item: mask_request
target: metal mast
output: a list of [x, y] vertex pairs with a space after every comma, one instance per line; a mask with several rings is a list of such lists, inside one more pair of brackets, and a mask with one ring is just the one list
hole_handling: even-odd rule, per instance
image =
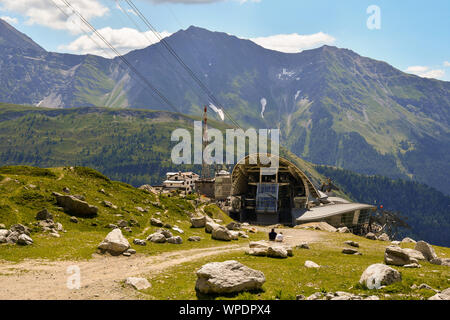
[[208, 139], [207, 118], [207, 107], [205, 104], [204, 108], [203, 119], [203, 124], [202, 131], [203, 129], [202, 142], [202, 167], [201, 178], [204, 179], [209, 179], [211, 178], [210, 165], [206, 163], [204, 155], [204, 151], [208, 143]]

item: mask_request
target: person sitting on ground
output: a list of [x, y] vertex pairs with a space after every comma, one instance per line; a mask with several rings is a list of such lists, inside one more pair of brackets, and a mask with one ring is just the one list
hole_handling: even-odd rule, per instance
[[272, 229], [270, 233], [269, 234], [269, 240], [271, 241], [275, 241], [275, 240], [277, 236], [277, 232], [276, 234], [275, 229]]
[[275, 241], [279, 242], [283, 242], [283, 237], [284, 239], [282, 232], [278, 233], [276, 236]]

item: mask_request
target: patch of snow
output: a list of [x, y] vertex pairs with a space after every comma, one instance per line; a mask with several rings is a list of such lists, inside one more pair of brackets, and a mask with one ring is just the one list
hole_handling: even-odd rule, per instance
[[263, 96], [260, 101], [262, 109], [261, 110], [261, 116], [264, 120], [264, 114], [267, 103], [267, 101]]
[[294, 97], [294, 101], [296, 101], [301, 91], [302, 90], [298, 90], [295, 95]]

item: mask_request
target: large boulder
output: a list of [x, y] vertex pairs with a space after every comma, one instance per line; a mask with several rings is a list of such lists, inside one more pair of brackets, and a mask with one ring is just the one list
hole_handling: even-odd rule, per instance
[[221, 227], [222, 227], [221, 225], [216, 223], [212, 221], [207, 221], [205, 225], [205, 232], [210, 233], [212, 233], [214, 229]]
[[365, 236], [366, 238], [371, 240], [375, 240], [377, 239], [375, 234], [371, 232], [367, 233]]
[[430, 260], [430, 263], [433, 264], [437, 265], [450, 266], [450, 258], [438, 258]]
[[359, 283], [364, 285], [370, 289], [378, 289], [382, 286], [385, 286], [401, 281], [402, 277], [400, 272], [384, 264], [373, 264], [368, 267], [363, 273], [360, 279]]
[[222, 226], [220, 226], [212, 230], [212, 238], [217, 240], [228, 241], [232, 240], [233, 236], [229, 230]]
[[151, 285], [148, 281], [148, 280], [144, 278], [130, 277], [129, 277], [125, 280], [125, 284], [133, 287], [134, 289], [139, 290], [143, 290], [148, 288], [152, 286]]
[[198, 217], [192, 217], [191, 220], [191, 227], [194, 228], [201, 228], [205, 227], [206, 221], [206, 220], [205, 216], [202, 216]]
[[389, 236], [385, 233], [382, 234], [377, 237], [377, 240], [384, 241], [390, 241], [390, 240]]
[[359, 251], [355, 249], [351, 248], [343, 248], [342, 251], [343, 254], [355, 255], [359, 253]]
[[121, 254], [125, 251], [130, 248], [130, 245], [128, 241], [123, 235], [121, 230], [117, 228], [113, 230], [112, 230], [99, 245], [98, 248], [104, 251], [108, 252], [113, 255], [117, 255]]
[[286, 249], [280, 246], [269, 246], [267, 250], [267, 256], [275, 258], [286, 258], [288, 257], [288, 253]]
[[98, 207], [89, 204], [85, 201], [81, 200], [77, 197], [72, 195], [64, 195], [54, 192], [53, 194], [56, 198], [58, 204], [68, 213], [74, 216], [87, 217], [96, 216], [98, 212]]
[[416, 241], [411, 238], [407, 237], [406, 237], [400, 242], [403, 243], [416, 243]]
[[200, 292], [206, 294], [222, 294], [235, 293], [245, 291], [260, 290], [266, 280], [264, 274], [260, 271], [249, 268], [234, 260], [231, 260], [223, 262], [214, 262], [203, 265], [197, 272], [197, 277], [198, 277], [195, 288]]
[[428, 242], [423, 241], [419, 241], [416, 243], [415, 250], [416, 250], [422, 253], [426, 260], [430, 261], [438, 258], [432, 246], [427, 243]]
[[442, 291], [443, 292], [438, 293], [435, 295], [429, 298], [428, 300], [450, 300], [450, 288], [448, 288]]
[[354, 241], [348, 240], [344, 242], [344, 243], [353, 247], [359, 247], [359, 243]]
[[48, 211], [49, 210], [45, 208], [41, 210], [36, 214], [36, 219], [39, 220], [53, 220], [53, 215]]
[[17, 244], [22, 245], [29, 245], [33, 244], [33, 242], [32, 238], [25, 234], [20, 234], [17, 241]]
[[6, 242], [10, 244], [14, 244], [17, 243], [18, 240], [20, 235], [22, 235], [19, 232], [15, 231], [11, 232], [10, 233], [6, 238]]
[[403, 251], [407, 253], [411, 258], [413, 258], [417, 260], [427, 260], [421, 252], [414, 249], [408, 248], [403, 248]]
[[4, 237], [6, 238], [10, 233], [10, 231], [6, 229], [0, 229], [0, 237]]
[[389, 265], [394, 265], [401, 266], [408, 265], [413, 263], [417, 263], [417, 260], [409, 255], [408, 252], [397, 246], [388, 246], [385, 251], [384, 258], [385, 263]]

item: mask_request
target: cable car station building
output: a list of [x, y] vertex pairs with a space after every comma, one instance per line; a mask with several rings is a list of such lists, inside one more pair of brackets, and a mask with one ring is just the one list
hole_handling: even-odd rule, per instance
[[[353, 203], [338, 197], [330, 197], [326, 194], [316, 189], [306, 174], [288, 160], [278, 156], [279, 167], [270, 167], [270, 164], [262, 164], [257, 153], [244, 158], [235, 165], [231, 177], [231, 206], [229, 210], [230, 216], [235, 220], [263, 225], [271, 225], [280, 223], [288, 225], [293, 225], [318, 221], [324, 221], [335, 227], [346, 226], [353, 230], [368, 222], [369, 214], [375, 207], [367, 204]], [[267, 155], [272, 157], [278, 157], [273, 155]]]

